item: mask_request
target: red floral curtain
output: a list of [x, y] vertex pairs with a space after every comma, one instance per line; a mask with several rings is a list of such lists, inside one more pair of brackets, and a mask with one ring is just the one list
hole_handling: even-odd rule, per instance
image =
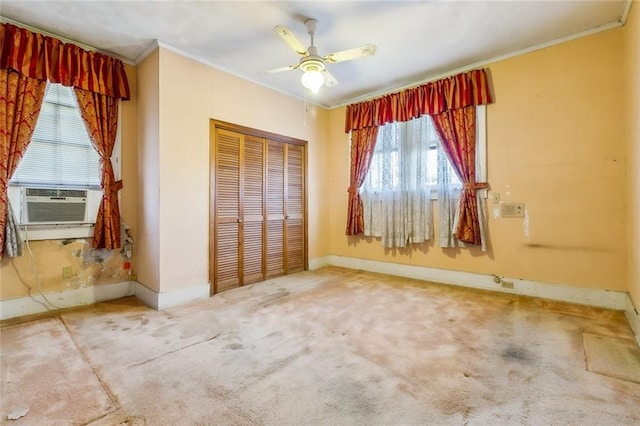
[[[15, 71], [25, 77], [39, 81], [43, 88], [43, 97], [47, 81], [75, 87], [85, 124], [94, 146], [101, 156], [101, 166], [102, 172], [101, 183], [104, 193], [103, 200], [100, 207], [94, 235], [94, 247], [116, 248], [120, 246], [120, 215], [116, 192], [122, 187], [122, 182], [115, 182], [110, 158], [113, 148], [117, 125], [117, 99], [130, 99], [130, 89], [122, 61], [97, 52], [88, 51], [74, 45], [6, 23], [0, 23], [0, 70]], [[1, 201], [6, 199], [6, 177], [0, 192], [5, 194]], [[4, 207], [0, 204], [0, 216], [5, 217], [2, 211]], [[8, 126], [8, 132], [18, 131]], [[30, 133], [24, 149], [32, 137]], [[4, 225], [1, 232], [4, 236]], [[16, 157], [16, 165], [20, 158]]]
[[461, 241], [477, 245], [481, 244], [481, 239], [476, 191], [488, 187], [486, 182], [476, 183], [475, 157], [476, 123], [475, 105], [463, 108], [450, 110], [441, 114], [433, 115], [432, 118], [446, 155], [463, 184], [463, 188], [460, 201], [458, 225], [454, 233], [455, 237]]
[[[21, 240], [14, 235], [15, 229], [12, 228], [11, 236], [7, 234], [7, 225], [13, 222], [12, 214], [8, 204], [7, 190], [9, 181], [16, 169], [30, 141], [35, 128], [46, 91], [46, 81], [31, 78], [7, 69], [0, 69], [0, 259], [4, 257], [5, 245], [9, 246], [8, 254], [13, 257], [21, 254]], [[6, 244], [7, 241], [13, 241], [15, 246]]]
[[484, 69], [478, 69], [436, 81], [378, 98], [346, 106], [345, 132], [347, 133], [353, 130], [375, 126], [379, 126], [389, 123], [407, 121], [425, 115], [435, 115], [449, 110], [490, 103], [492, 102], [487, 76]]
[[356, 235], [364, 232], [364, 226], [363, 207], [359, 192], [359, 189], [363, 184], [370, 166], [375, 146], [378, 130], [378, 126], [373, 126], [352, 131], [351, 139], [350, 164], [350, 185], [348, 189], [348, 214], [346, 231], [346, 235]]
[[[370, 144], [371, 152], [363, 152], [364, 157], [360, 160], [356, 152], [354, 161], [354, 149], [359, 150], [358, 146], [354, 147], [354, 140], [361, 138], [358, 131], [363, 130], [371, 133], [380, 126], [393, 122], [408, 121], [423, 115], [441, 116], [440, 132], [442, 140], [448, 139], [452, 154], [454, 150], [460, 150], [458, 158], [448, 152], [449, 158], [465, 185], [461, 201], [460, 219], [456, 237], [463, 241], [475, 244], [480, 244], [480, 236], [477, 209], [476, 190], [487, 187], [486, 183], [475, 183], [475, 106], [492, 102], [486, 71], [482, 68], [439, 80], [393, 94], [347, 106], [345, 121], [345, 133], [352, 132], [351, 179], [349, 193], [347, 236], [363, 232], [363, 224], [362, 205], [358, 191], [366, 176], [375, 144], [376, 131]], [[472, 117], [468, 119], [469, 110], [472, 110]], [[454, 158], [462, 159], [456, 165]], [[467, 117], [463, 123], [461, 116]], [[445, 125], [445, 119], [451, 122]]]
[[55, 38], [32, 32], [22, 28], [3, 22], [0, 26], [0, 69], [13, 69], [26, 76], [40, 80], [48, 80], [54, 83], [60, 83], [65, 86], [72, 86], [126, 100], [130, 98], [130, 94], [128, 82], [122, 61], [97, 52], [85, 50], [75, 45], [63, 42]]
[[118, 192], [122, 187], [122, 181], [115, 181], [111, 158], [116, 139], [118, 110], [118, 100], [109, 96], [75, 88], [75, 93], [84, 123], [93, 145], [100, 155], [101, 173], [101, 186], [103, 190], [103, 197], [99, 208], [94, 231], [93, 248], [101, 248], [114, 249], [120, 247], [120, 216], [118, 200]]

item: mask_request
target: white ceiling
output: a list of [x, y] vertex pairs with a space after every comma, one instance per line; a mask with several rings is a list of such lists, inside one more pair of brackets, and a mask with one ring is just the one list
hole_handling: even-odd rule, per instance
[[271, 75], [261, 75], [263, 71], [297, 63], [299, 58], [272, 30], [278, 24], [289, 27], [304, 45], [310, 44], [303, 22], [309, 17], [319, 20], [315, 41], [320, 55], [372, 43], [377, 46], [377, 55], [352, 61], [327, 65], [340, 84], [330, 88], [323, 87], [317, 95], [306, 94], [308, 100], [327, 107], [334, 107], [439, 77], [453, 71], [480, 65], [493, 59], [532, 49], [595, 31], [620, 25], [626, 17], [631, 0], [491, 1], [247, 1], [119, 1], [115, 0], [87, 1], [62, 1], [0, 0], [0, 15], [5, 18], [115, 55], [134, 64], [156, 43], [230, 73], [299, 98], [305, 96], [300, 80], [301, 72], [297, 70]]

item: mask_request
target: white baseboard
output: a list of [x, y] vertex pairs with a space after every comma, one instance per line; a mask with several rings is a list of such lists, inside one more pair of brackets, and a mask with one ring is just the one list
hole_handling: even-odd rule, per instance
[[[514, 289], [506, 289], [495, 283], [492, 275], [472, 273], [368, 260], [334, 255], [309, 259], [309, 269], [313, 270], [330, 265], [381, 273], [461, 286], [557, 300], [624, 311], [640, 345], [640, 317], [627, 292], [611, 291], [501, 277], [505, 281], [514, 283]], [[46, 294], [47, 298], [57, 307], [48, 306], [39, 296], [0, 300], [0, 320], [40, 313], [61, 308], [69, 308], [134, 295], [144, 303], [156, 310], [162, 310], [192, 301], [209, 297], [210, 285], [206, 284], [170, 292], [159, 293], [136, 282], [122, 282]]]
[[313, 270], [321, 268], [330, 265], [328, 256], [323, 256], [325, 257], [321, 257], [309, 259], [309, 270]]
[[67, 290], [59, 292], [44, 293], [47, 299], [51, 304], [47, 303], [42, 296], [36, 293], [31, 297], [25, 297], [2, 300], [0, 302], [0, 320], [41, 313], [60, 309], [92, 304], [103, 301], [116, 299], [134, 294], [134, 288], [137, 283], [129, 281], [112, 284], [106, 284], [83, 288]]
[[375, 261], [334, 255], [328, 255], [327, 260], [330, 265], [342, 267], [430, 281], [434, 282], [495, 291], [543, 298], [618, 310], [625, 310], [628, 296], [626, 292], [603, 290], [525, 280], [507, 277], [500, 277], [504, 281], [513, 283], [514, 289], [505, 288], [494, 282], [494, 276], [490, 275], [439, 269], [420, 266], [399, 264], [388, 262]]
[[159, 293], [146, 287], [142, 284], [138, 284], [135, 289], [135, 296], [149, 307], [158, 310], [163, 310], [195, 300], [208, 298], [210, 295], [210, 285], [207, 284], [169, 292], [163, 292]]
[[640, 312], [633, 302], [630, 296], [627, 294], [627, 300], [625, 312], [625, 315], [630, 325], [635, 336], [636, 341], [640, 347]]
[[66, 290], [61, 292], [44, 293], [46, 297], [52, 304], [46, 303], [42, 296], [37, 294], [32, 297], [24, 297], [4, 300], [0, 300], [0, 320], [41, 313], [58, 309], [76, 307], [124, 297], [134, 295], [145, 304], [157, 310], [165, 309], [195, 300], [209, 297], [209, 284], [163, 293], [158, 293], [137, 282], [120, 282], [122, 283], [98, 285], [86, 288]]

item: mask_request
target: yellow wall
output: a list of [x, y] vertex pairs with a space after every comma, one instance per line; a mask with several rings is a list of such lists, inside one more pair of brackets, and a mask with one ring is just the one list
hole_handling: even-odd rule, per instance
[[[596, 288], [624, 291], [629, 289], [637, 305], [640, 299], [640, 267], [637, 263], [640, 239], [640, 166], [640, 145], [639, 20], [636, 2], [625, 28], [608, 31], [488, 65], [496, 101], [488, 107], [488, 174], [492, 191], [499, 192], [503, 201], [524, 201], [528, 220], [498, 218], [489, 206], [490, 249], [486, 254], [476, 249], [441, 249], [430, 243], [404, 250], [383, 250], [378, 240], [344, 237], [349, 163], [348, 137], [343, 133], [344, 107], [327, 111], [212, 68], [160, 47], [135, 68], [127, 67], [133, 100], [122, 103], [123, 218], [136, 239], [133, 264], [139, 283], [161, 293], [208, 284], [209, 174], [209, 119], [217, 119], [309, 141], [308, 152], [309, 259], [317, 259], [330, 254]], [[32, 246], [45, 292], [125, 280], [119, 253], [112, 253], [96, 273], [96, 260], [83, 256], [89, 252], [84, 241], [64, 245], [56, 241], [34, 242]], [[5, 258], [0, 265], [1, 300], [29, 294], [20, 277], [33, 287], [28, 255], [12, 262]], [[70, 280], [61, 279], [61, 266], [72, 266], [75, 276]]]
[[139, 121], [137, 138], [138, 142], [137, 152], [139, 161], [137, 169], [138, 207], [138, 215], [136, 219], [138, 230], [136, 237], [134, 270], [137, 275], [137, 280], [156, 292], [159, 287], [159, 267], [158, 263], [159, 243], [159, 222], [158, 213], [160, 192], [159, 175], [159, 57], [158, 51], [154, 51], [138, 65], [138, 115]]
[[[147, 110], [158, 108], [158, 135], [154, 128], [141, 131], [141, 141], [146, 146], [158, 149], [149, 166], [153, 179], [141, 182], [145, 196], [158, 190], [158, 209], [141, 212], [140, 221], [149, 221], [158, 227], [157, 252], [149, 256], [149, 269], [158, 269], [158, 276], [141, 271], [137, 279], [143, 284], [161, 292], [180, 290], [208, 283], [209, 259], [209, 148], [209, 119], [216, 119], [308, 141], [308, 180], [309, 258], [328, 255], [328, 238], [325, 232], [328, 215], [328, 205], [325, 197], [327, 186], [324, 177], [326, 172], [328, 115], [326, 110], [306, 105], [301, 101], [227, 74], [163, 48], [153, 54], [158, 56], [158, 96]], [[142, 66], [155, 66], [155, 56], [145, 60]]]
[[628, 264], [629, 292], [636, 307], [640, 307], [640, 173], [640, 5], [639, 1], [633, 1], [624, 31], [625, 80], [627, 97], [627, 127], [628, 154], [627, 158], [628, 168], [629, 195], [628, 200], [628, 243], [629, 251]]
[[[118, 250], [91, 250], [91, 239], [35, 241], [28, 244], [33, 254], [33, 266], [38, 276], [33, 274], [32, 259], [25, 245], [24, 255], [14, 259], [4, 258], [0, 263], [0, 300], [38, 294], [38, 285], [43, 292], [62, 291], [88, 287], [96, 285], [128, 281], [127, 272], [123, 267], [123, 258]], [[121, 204], [122, 220], [135, 236], [137, 225], [137, 155], [136, 151], [137, 127], [136, 68], [127, 65], [126, 69], [131, 91], [131, 100], [121, 102], [121, 157], [122, 161], [121, 172], [124, 185], [121, 195]], [[65, 267], [71, 268], [72, 277], [63, 279], [62, 269]]]
[[418, 245], [409, 250], [384, 250], [377, 239], [349, 238], [344, 236], [348, 179], [348, 138], [343, 132], [344, 108], [330, 111], [331, 171], [330, 180], [330, 254], [547, 282], [623, 291], [627, 291], [626, 233], [626, 177], [622, 64], [622, 29], [615, 29], [488, 65], [496, 101], [487, 108], [488, 179], [492, 192], [499, 192], [503, 202], [525, 202], [527, 219], [507, 219], [494, 216], [494, 206], [489, 204], [490, 249], [485, 255], [479, 249], [442, 249], [431, 244]]

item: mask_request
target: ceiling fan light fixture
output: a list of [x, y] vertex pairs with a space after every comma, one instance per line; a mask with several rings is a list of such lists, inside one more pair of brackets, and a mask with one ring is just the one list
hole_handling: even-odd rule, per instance
[[362, 57], [374, 55], [376, 51], [376, 46], [371, 44], [331, 53], [324, 56], [320, 56], [314, 42], [314, 37], [316, 32], [317, 20], [310, 18], [305, 21], [305, 25], [310, 38], [310, 44], [307, 48], [298, 40], [291, 30], [281, 25], [277, 25], [274, 30], [296, 53], [302, 57], [297, 64], [273, 69], [262, 74], [269, 74], [298, 69], [303, 72], [301, 80], [303, 86], [316, 94], [322, 86], [332, 87], [339, 83], [334, 76], [326, 69], [326, 63], [335, 63], [348, 61]]
[[314, 69], [309, 70], [305, 71], [301, 78], [302, 85], [306, 88], [312, 91], [313, 93], [317, 93], [320, 88], [324, 83], [324, 77], [321, 71]]

